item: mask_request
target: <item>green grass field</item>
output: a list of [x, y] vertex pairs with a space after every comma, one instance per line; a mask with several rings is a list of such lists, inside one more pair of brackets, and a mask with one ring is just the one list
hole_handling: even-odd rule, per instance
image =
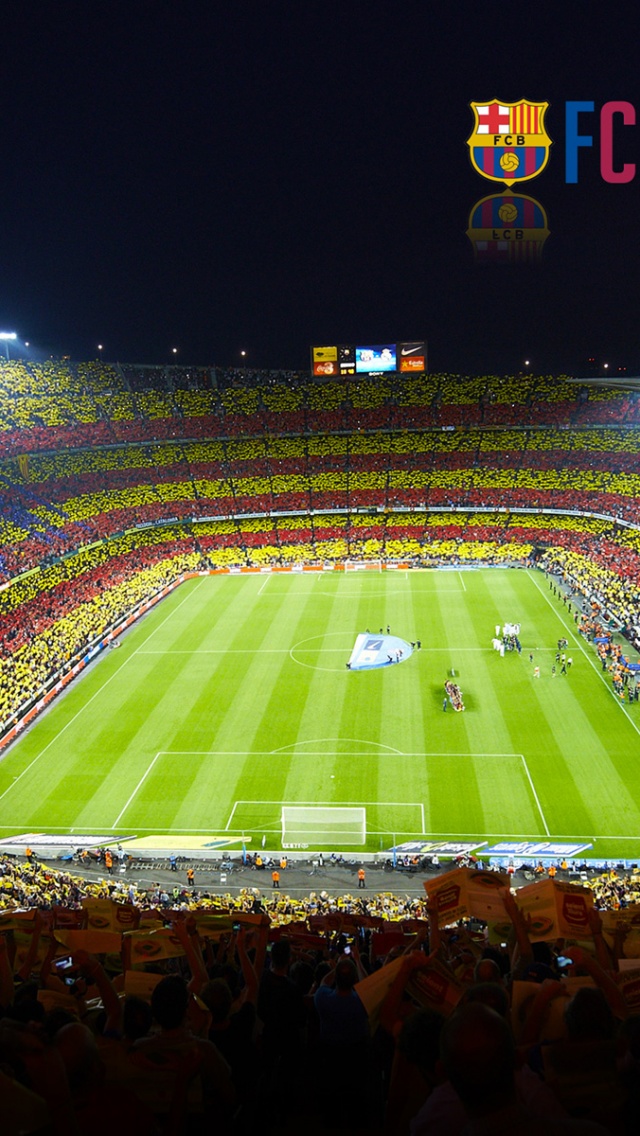
[[[508, 568], [472, 571], [442, 571], [288, 574], [200, 578], [180, 587], [127, 635], [120, 650], [107, 652], [5, 755], [0, 764], [0, 833], [69, 831], [118, 835], [246, 835], [256, 848], [265, 834], [270, 848], [279, 846], [282, 805], [317, 804], [366, 806], [369, 852], [421, 835], [482, 838], [582, 838], [594, 842], [593, 856], [635, 858], [640, 852], [640, 705], [620, 705], [588, 644], [575, 634], [573, 622], [539, 573]], [[401, 638], [422, 640], [423, 649], [401, 664], [370, 672], [348, 672], [345, 665], [358, 632], [388, 625]], [[500, 658], [490, 645], [496, 623], [520, 622], [523, 651]], [[465, 713], [442, 712], [443, 684], [452, 667], [465, 697]], [[574, 664], [568, 675], [550, 675], [557, 639], [566, 634]], [[534, 680], [529, 651], [542, 670]]]

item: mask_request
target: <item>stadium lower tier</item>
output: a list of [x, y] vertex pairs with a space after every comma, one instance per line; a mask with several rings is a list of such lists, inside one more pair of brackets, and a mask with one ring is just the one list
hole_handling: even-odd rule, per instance
[[638, 535], [597, 518], [507, 514], [408, 514], [259, 517], [142, 529], [92, 545], [14, 580], [0, 592], [0, 718], [3, 734], [42, 696], [43, 692], [130, 612], [187, 573], [311, 565], [343, 565], [345, 561], [401, 561], [413, 567], [455, 563], [502, 564], [536, 562], [570, 578], [574, 586], [614, 617], [634, 642], [640, 634], [640, 556]]
[[45, 455], [32, 454], [0, 464], [0, 583], [45, 561], [143, 524], [293, 511], [305, 514], [326, 511], [444, 509], [452, 508], [561, 510], [601, 515], [640, 525], [640, 479], [636, 473], [638, 444], [637, 431], [602, 428], [584, 430], [465, 429], [448, 432], [400, 430], [394, 433], [205, 440], [128, 445]]

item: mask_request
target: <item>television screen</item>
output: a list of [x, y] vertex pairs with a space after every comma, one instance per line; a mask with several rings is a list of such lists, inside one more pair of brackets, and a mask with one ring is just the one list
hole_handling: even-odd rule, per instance
[[355, 347], [356, 365], [356, 373], [361, 374], [380, 372], [396, 371], [396, 344], [388, 344], [388, 345], [359, 347]]

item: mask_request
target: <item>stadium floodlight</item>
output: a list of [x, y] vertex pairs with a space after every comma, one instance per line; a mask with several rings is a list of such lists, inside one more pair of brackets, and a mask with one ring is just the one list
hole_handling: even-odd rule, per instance
[[0, 331], [0, 340], [5, 342], [5, 350], [7, 361], [10, 357], [9, 352], [9, 342], [17, 339], [17, 332]]

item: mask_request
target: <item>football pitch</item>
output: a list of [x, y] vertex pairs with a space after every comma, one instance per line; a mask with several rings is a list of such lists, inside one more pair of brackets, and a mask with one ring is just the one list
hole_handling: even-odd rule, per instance
[[[184, 583], [130, 631], [119, 650], [106, 651], [0, 760], [0, 836], [38, 832], [172, 837], [245, 839], [249, 849], [282, 847], [281, 810], [297, 806], [349, 807], [366, 809], [366, 851], [379, 853], [396, 842], [423, 838], [582, 840], [594, 844], [590, 856], [633, 859], [640, 854], [640, 704], [620, 704], [591, 647], [579, 636], [565, 606], [554, 598], [542, 573], [517, 569], [334, 572], [204, 577]], [[388, 627], [394, 635], [423, 646], [399, 664], [357, 673], [345, 668], [358, 633]], [[490, 646], [496, 624], [519, 622], [523, 650], [500, 657]], [[464, 697], [465, 712], [443, 711], [444, 683], [453, 670]], [[573, 665], [567, 674], [551, 676], [558, 638], [567, 637]], [[338, 850], [340, 838], [331, 836], [323, 847]]]

